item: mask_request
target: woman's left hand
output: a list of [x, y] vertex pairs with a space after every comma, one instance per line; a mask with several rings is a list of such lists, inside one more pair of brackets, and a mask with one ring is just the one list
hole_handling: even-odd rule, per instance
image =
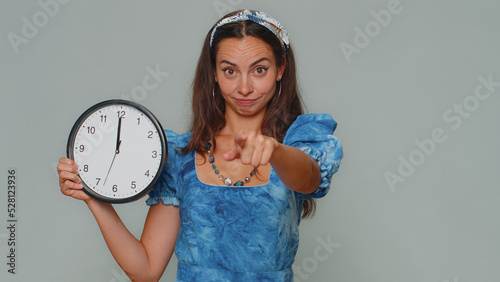
[[277, 149], [280, 144], [276, 139], [260, 134], [262, 133], [251, 131], [239, 131], [234, 137], [235, 142], [231, 151], [225, 153], [223, 157], [225, 161], [231, 161], [235, 159], [241, 159], [241, 162], [246, 165], [251, 165], [255, 167], [267, 165], [271, 159], [275, 150]]

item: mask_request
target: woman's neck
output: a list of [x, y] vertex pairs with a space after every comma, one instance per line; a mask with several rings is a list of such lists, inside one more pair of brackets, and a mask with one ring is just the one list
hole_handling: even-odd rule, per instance
[[230, 110], [226, 110], [225, 116], [226, 122], [224, 128], [220, 131], [219, 135], [234, 135], [240, 131], [244, 130], [247, 131], [261, 131], [262, 124], [266, 111], [264, 108], [263, 110], [256, 114], [255, 115], [247, 116], [242, 115]]

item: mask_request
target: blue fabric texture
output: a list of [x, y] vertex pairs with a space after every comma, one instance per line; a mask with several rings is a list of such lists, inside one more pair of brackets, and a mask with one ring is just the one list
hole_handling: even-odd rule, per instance
[[175, 253], [179, 262], [176, 281], [293, 281], [292, 267], [299, 243], [299, 226], [303, 200], [314, 198], [324, 197], [329, 190], [332, 176], [338, 170], [343, 154], [339, 140], [332, 135], [337, 123], [327, 114], [308, 114], [299, 116], [287, 131], [283, 144], [298, 148], [317, 160], [321, 171], [321, 184], [314, 193], [302, 194], [286, 188], [272, 168], [268, 184], [256, 186], [221, 186], [202, 183], [197, 176], [195, 164], [195, 152], [181, 154], [176, 149], [185, 147], [191, 138], [192, 132], [180, 135], [165, 129], [168, 143], [168, 159], [160, 179], [146, 201], [147, 205], [157, 205], [160, 199], [163, 204], [179, 206], [181, 224], [176, 244]]

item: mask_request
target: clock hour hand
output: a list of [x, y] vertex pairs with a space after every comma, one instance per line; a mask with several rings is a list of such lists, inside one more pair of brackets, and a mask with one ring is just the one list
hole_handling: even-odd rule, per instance
[[117, 154], [119, 153], [119, 149], [121, 142], [120, 138], [121, 130], [121, 122], [122, 118], [120, 116], [118, 123], [117, 138], [116, 142], [116, 146], [115, 153]]

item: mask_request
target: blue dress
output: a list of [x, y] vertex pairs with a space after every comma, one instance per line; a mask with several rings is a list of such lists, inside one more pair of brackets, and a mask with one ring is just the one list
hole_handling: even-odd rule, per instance
[[286, 133], [283, 144], [299, 148], [318, 161], [321, 172], [321, 183], [315, 192], [305, 195], [286, 188], [272, 168], [268, 184], [242, 187], [211, 185], [202, 183], [197, 176], [195, 164], [195, 152], [182, 154], [174, 149], [186, 146], [192, 134], [188, 133], [180, 135], [165, 129], [168, 142], [168, 160], [160, 179], [146, 201], [147, 205], [157, 205], [160, 199], [163, 204], [179, 206], [181, 223], [175, 249], [175, 253], [178, 260], [177, 281], [218, 281], [293, 281], [292, 267], [299, 243], [299, 226], [303, 200], [324, 197], [329, 190], [332, 175], [338, 170], [343, 153], [338, 139], [332, 135], [337, 123], [327, 114], [308, 114], [299, 116]]

